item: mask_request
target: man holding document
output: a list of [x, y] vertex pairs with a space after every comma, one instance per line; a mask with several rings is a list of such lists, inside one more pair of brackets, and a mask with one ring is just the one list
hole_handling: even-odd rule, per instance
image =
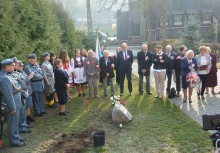
[[199, 68], [197, 72], [200, 78], [201, 84], [202, 82], [202, 87], [200, 88], [200, 92], [198, 92], [198, 99], [200, 99], [200, 95], [202, 99], [205, 100], [204, 93], [206, 86], [208, 73], [210, 72], [211, 66], [211, 60], [210, 56], [206, 54], [206, 47], [204, 46], [200, 46], [199, 50], [200, 52], [200, 54], [195, 57], [197, 61], [198, 66]]

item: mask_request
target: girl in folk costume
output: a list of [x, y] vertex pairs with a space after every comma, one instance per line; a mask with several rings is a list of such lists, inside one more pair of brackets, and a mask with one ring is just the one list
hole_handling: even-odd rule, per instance
[[86, 78], [84, 71], [84, 67], [83, 69], [84, 62], [83, 62], [85, 58], [81, 56], [80, 51], [78, 48], [75, 52], [75, 57], [71, 59], [71, 63], [73, 63], [73, 69], [74, 85], [76, 86], [78, 94], [78, 97], [83, 96], [84, 98], [85, 94], [85, 90]]
[[[67, 72], [69, 78], [68, 79], [68, 84], [70, 84], [70, 87], [73, 86], [73, 69], [70, 62], [70, 57], [69, 59], [68, 53], [67, 51], [63, 49], [64, 50], [61, 50], [59, 57], [60, 60], [61, 58], [63, 66], [63, 70]], [[69, 91], [69, 87], [68, 86], [67, 91], [68, 99], [71, 99]]]

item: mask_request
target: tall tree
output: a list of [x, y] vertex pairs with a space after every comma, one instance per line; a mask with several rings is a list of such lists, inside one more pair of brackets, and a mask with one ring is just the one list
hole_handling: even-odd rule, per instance
[[180, 40], [182, 44], [186, 45], [187, 48], [193, 50], [194, 52], [198, 53], [199, 47], [200, 46], [202, 41], [200, 35], [199, 28], [200, 22], [198, 18], [194, 17], [190, 17], [188, 21], [184, 23], [184, 29], [180, 37]]

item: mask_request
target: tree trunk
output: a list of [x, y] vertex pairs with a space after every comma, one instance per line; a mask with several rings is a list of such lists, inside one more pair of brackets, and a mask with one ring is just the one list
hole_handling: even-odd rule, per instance
[[147, 8], [146, 0], [143, 0], [139, 1], [140, 5], [139, 3], [140, 7], [140, 19], [141, 17], [140, 22], [140, 32], [141, 40], [142, 42], [146, 41], [146, 35], [147, 31], [146, 33], [147, 27], [147, 12], [146, 8]]

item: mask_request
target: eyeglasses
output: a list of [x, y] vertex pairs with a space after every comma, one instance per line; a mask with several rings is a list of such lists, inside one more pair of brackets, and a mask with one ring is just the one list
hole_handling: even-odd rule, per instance
[[11, 64], [8, 66], [15, 66], [15, 64]]

